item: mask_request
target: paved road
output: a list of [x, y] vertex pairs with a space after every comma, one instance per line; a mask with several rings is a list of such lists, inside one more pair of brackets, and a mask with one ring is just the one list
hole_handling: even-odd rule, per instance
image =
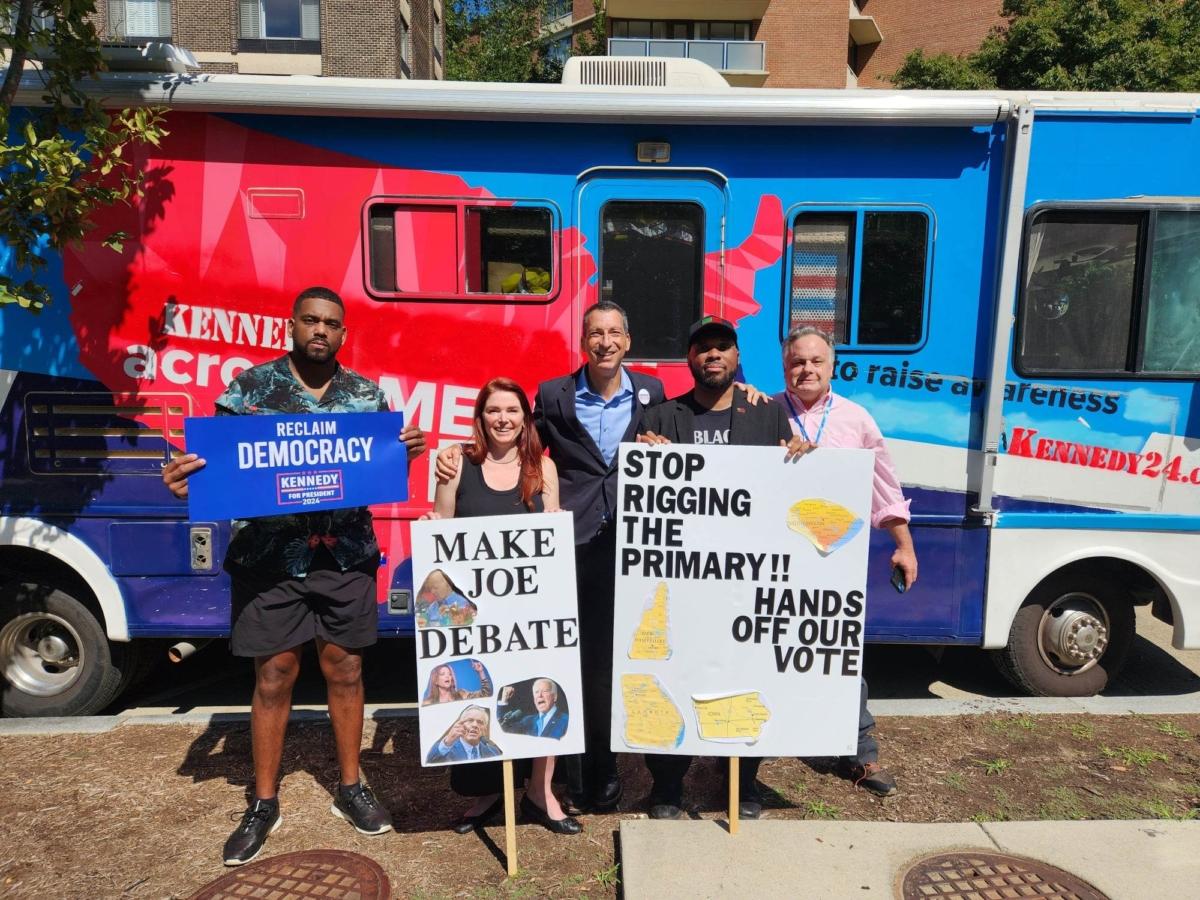
[[[948, 648], [938, 654], [928, 648], [874, 644], [868, 649], [866, 669], [873, 699], [930, 699], [966, 700], [1015, 696], [1015, 690], [998, 674], [985, 652], [967, 648]], [[185, 663], [173, 665], [164, 661], [142, 687], [129, 694], [111, 712], [185, 712], [205, 708], [244, 709], [253, 683], [250, 664], [230, 657], [225, 642], [216, 642]], [[1125, 670], [1105, 696], [1190, 696], [1200, 703], [1200, 651], [1176, 651], [1170, 646], [1171, 628], [1152, 618], [1146, 606], [1138, 609], [1138, 635]], [[414, 646], [411, 640], [388, 640], [369, 651], [366, 661], [366, 699], [368, 704], [416, 703]], [[296, 706], [323, 705], [323, 684], [313, 655], [305, 658], [305, 670], [295, 696]]]

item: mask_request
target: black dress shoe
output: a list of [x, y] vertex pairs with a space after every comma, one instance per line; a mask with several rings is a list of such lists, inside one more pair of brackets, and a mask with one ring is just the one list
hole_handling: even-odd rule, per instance
[[553, 833], [564, 835], [573, 835], [581, 833], [582, 827], [579, 822], [570, 816], [566, 816], [562, 819], [553, 819], [543, 810], [536, 805], [527, 794], [522, 797], [520, 808], [523, 817], [527, 820], [541, 825]]
[[617, 806], [622, 796], [622, 785], [619, 779], [614, 778], [600, 787], [593, 797], [592, 807], [594, 811], [610, 811]]
[[683, 817], [683, 812], [679, 803], [659, 798], [651, 798], [649, 805], [649, 818], [657, 820], [677, 820]]
[[592, 803], [590, 799], [580, 796], [574, 796], [568, 793], [562, 798], [561, 802], [564, 812], [573, 817], [590, 812], [592, 808]]
[[503, 795], [492, 802], [487, 808], [477, 815], [471, 816], [464, 815], [451, 826], [453, 831], [459, 834], [466, 834], [482, 826], [500, 810], [503, 800]]

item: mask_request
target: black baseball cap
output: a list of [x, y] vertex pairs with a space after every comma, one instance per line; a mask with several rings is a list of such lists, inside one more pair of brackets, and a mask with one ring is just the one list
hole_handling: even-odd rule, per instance
[[690, 326], [688, 344], [689, 348], [703, 337], [711, 335], [719, 335], [729, 338], [737, 347], [737, 339], [736, 326], [729, 320], [712, 315], [702, 317]]

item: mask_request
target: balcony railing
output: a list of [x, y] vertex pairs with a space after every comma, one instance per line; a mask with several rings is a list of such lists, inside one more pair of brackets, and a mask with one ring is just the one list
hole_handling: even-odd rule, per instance
[[608, 56], [676, 58], [689, 58], [699, 60], [720, 71], [738, 71], [765, 72], [765, 41], [685, 40], [626, 38], [610, 38], [608, 42]]

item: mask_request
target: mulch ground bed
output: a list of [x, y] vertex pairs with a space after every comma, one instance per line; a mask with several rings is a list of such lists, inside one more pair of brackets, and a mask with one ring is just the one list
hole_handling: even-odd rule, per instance
[[[251, 776], [248, 725], [214, 724], [207, 728], [126, 726], [105, 734], [3, 738], [0, 750], [0, 897], [185, 897], [224, 872], [218, 853], [244, 808]], [[769, 790], [766, 814], [771, 818], [927, 822], [1046, 819], [1200, 818], [1200, 716], [1073, 716], [980, 716], [881, 719], [878, 730], [885, 763], [900, 783], [900, 793], [883, 801], [835, 777], [817, 762], [783, 758], [763, 764], [759, 778]], [[625, 796], [617, 814], [583, 817], [583, 835], [558, 837], [532, 824], [518, 828], [520, 876], [505, 878], [502, 819], [481, 833], [458, 837], [445, 827], [466, 804], [449, 791], [446, 771], [420, 768], [414, 719], [385, 719], [368, 724], [362, 766], [380, 799], [394, 812], [398, 834], [363, 837], [328, 812], [337, 773], [330, 732], [324, 724], [293, 725], [288, 734], [281, 794], [284, 825], [269, 841], [263, 855], [315, 848], [340, 848], [368, 855], [386, 870], [396, 896], [418, 898], [615, 896], [620, 876], [617, 831], [621, 819], [641, 814], [649, 780], [638, 757], [624, 757]], [[720, 763], [704, 760], [694, 766], [686, 785], [690, 816], [724, 818]]]

